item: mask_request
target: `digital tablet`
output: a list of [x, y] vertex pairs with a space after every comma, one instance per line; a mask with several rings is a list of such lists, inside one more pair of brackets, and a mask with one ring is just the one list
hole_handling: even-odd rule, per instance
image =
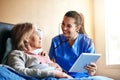
[[87, 72], [86, 68], [85, 70], [84, 67], [84, 66], [93, 62], [95, 63], [99, 58], [100, 58], [101, 54], [93, 53], [82, 53], [75, 62], [70, 69], [69, 72]]

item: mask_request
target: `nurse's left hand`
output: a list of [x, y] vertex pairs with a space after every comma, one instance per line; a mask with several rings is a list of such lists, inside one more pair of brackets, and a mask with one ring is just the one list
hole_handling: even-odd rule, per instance
[[48, 54], [47, 51], [45, 51], [43, 50], [40, 55], [45, 57], [49, 59], [50, 59]]
[[96, 72], [97, 68], [97, 65], [94, 63], [92, 63], [87, 65], [86, 64], [85, 69], [88, 71], [89, 75], [94, 76]]

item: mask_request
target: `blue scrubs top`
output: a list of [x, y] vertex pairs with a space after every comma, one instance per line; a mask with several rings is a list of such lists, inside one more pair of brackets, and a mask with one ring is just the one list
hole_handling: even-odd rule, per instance
[[63, 36], [63, 34], [61, 34], [57, 36], [52, 39], [51, 47], [50, 48], [49, 55], [51, 59], [55, 59], [56, 61], [62, 68], [65, 72], [75, 78], [87, 77], [89, 76], [88, 73], [80, 72], [75, 72], [73, 73], [69, 72], [69, 70], [78, 57], [82, 54], [80, 53], [95, 53], [95, 49], [91, 39], [87, 37], [87, 36], [83, 34], [79, 34], [73, 45], [71, 47], [67, 41], [66, 37]]

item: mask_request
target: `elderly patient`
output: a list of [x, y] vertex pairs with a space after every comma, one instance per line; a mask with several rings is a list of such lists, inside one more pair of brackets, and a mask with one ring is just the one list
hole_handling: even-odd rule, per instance
[[66, 78], [72, 78], [72, 77], [63, 72], [62, 71], [62, 70], [58, 64], [53, 62], [49, 59], [49, 57], [46, 52], [42, 49], [42, 38], [40, 34], [41, 34], [41, 31], [39, 30], [34, 26], [30, 23], [23, 23], [19, 24], [16, 24], [13, 28], [11, 32], [12, 40], [13, 51], [10, 54], [8, 58], [7, 64], [12, 67], [17, 71], [23, 74], [34, 77], [39, 78], [49, 77]]

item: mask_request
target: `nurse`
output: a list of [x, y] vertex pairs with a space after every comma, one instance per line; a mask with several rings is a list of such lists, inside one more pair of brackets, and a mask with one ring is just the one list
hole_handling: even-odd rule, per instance
[[95, 50], [94, 45], [92, 41], [87, 35], [84, 28], [84, 18], [82, 14], [75, 11], [69, 11], [64, 15], [63, 20], [61, 26], [62, 31], [63, 33], [54, 37], [52, 40], [50, 49], [49, 54], [50, 58], [54, 61], [56, 62], [62, 67], [63, 71], [75, 78], [86, 79], [94, 79], [94, 77], [97, 78], [104, 80], [103, 78], [108, 79], [108, 78], [100, 76], [94, 76], [96, 72], [97, 68], [96, 64], [95, 63], [91, 63], [91, 64], [85, 66], [85, 68], [88, 72], [87, 73], [83, 72], [73, 72], [75, 73], [68, 72], [69, 70], [76, 60], [81, 54], [82, 53], [95, 53]]

